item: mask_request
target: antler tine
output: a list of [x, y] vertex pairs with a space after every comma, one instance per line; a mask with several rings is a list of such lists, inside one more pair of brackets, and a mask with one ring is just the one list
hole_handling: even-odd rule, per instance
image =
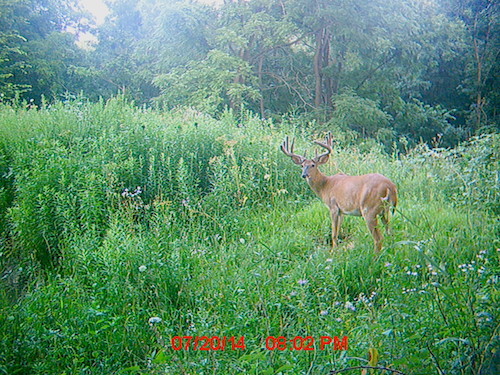
[[[283, 152], [288, 156], [290, 156], [291, 152], [289, 150], [289, 138], [290, 137], [286, 136], [281, 147], [280, 147]], [[292, 144], [292, 151], [293, 149], [293, 142]]]
[[286, 136], [284, 141], [282, 145], [281, 144], [281, 149], [285, 155], [286, 155], [292, 158], [292, 161], [296, 164], [301, 164], [305, 159], [305, 155], [304, 153], [304, 157], [299, 155], [294, 154], [293, 150], [294, 148], [294, 144], [295, 138], [292, 139], [292, 143], [290, 148], [289, 142], [289, 138], [290, 137]]
[[330, 131], [329, 131], [326, 136], [326, 139], [327, 143], [330, 147], [331, 149], [332, 145], [332, 136]]
[[313, 159], [317, 161], [321, 158], [328, 155], [332, 152], [332, 145], [331, 132], [328, 132], [326, 136], [325, 137], [326, 143], [325, 143], [318, 141], [314, 141], [314, 143], [326, 149], [327, 150], [325, 153], [318, 155]]

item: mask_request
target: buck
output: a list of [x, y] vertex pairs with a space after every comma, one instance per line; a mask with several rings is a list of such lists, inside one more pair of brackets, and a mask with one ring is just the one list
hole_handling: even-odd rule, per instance
[[326, 136], [326, 142], [313, 141], [314, 143], [326, 149], [325, 153], [318, 155], [317, 150], [315, 158], [306, 159], [306, 153], [302, 156], [293, 153], [294, 139], [292, 141], [291, 148], [289, 148], [289, 139], [287, 135], [280, 149], [296, 164], [302, 166], [302, 177], [306, 179], [310, 187], [329, 209], [331, 220], [331, 228], [332, 248], [336, 247], [338, 234], [341, 224], [344, 215], [362, 216], [374, 240], [374, 252], [378, 253], [381, 248], [382, 235], [378, 227], [378, 216], [388, 232], [389, 211], [392, 205], [393, 214], [397, 203], [397, 191], [395, 186], [388, 178], [376, 173], [357, 176], [350, 176], [340, 173], [330, 176], [326, 176], [319, 171], [318, 166], [325, 164], [329, 160], [329, 156], [332, 151], [332, 143], [330, 131]]

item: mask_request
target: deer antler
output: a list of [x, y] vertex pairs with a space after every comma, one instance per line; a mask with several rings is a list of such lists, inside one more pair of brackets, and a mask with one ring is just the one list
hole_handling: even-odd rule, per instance
[[324, 142], [314, 140], [315, 144], [327, 150], [319, 156], [316, 151], [316, 156], [311, 160], [293, 153], [294, 140], [289, 148], [289, 140], [287, 136], [280, 149], [287, 155], [291, 157], [293, 162], [302, 166], [302, 173], [301, 177], [306, 179], [307, 183], [317, 196], [323, 201], [330, 211], [332, 247], [337, 246], [337, 239], [343, 215], [362, 216], [370, 232], [374, 242], [374, 252], [378, 253], [381, 248], [382, 235], [378, 226], [378, 218], [388, 230], [389, 212], [391, 208], [395, 209], [397, 202], [397, 188], [388, 178], [376, 173], [367, 174], [359, 176], [348, 176], [341, 173], [330, 176], [323, 175], [317, 167], [328, 162], [329, 156], [332, 151], [332, 136], [328, 131]]
[[289, 138], [290, 137], [286, 136], [284, 141], [282, 145], [281, 144], [281, 149], [285, 155], [286, 155], [292, 158], [292, 160], [295, 164], [302, 165], [302, 164], [306, 159], [306, 153], [305, 151], [304, 156], [298, 155], [293, 153], [294, 144], [295, 138], [293, 138], [291, 146], [291, 149], [289, 146]]
[[328, 150], [324, 153], [318, 156], [316, 151], [316, 155], [313, 161], [317, 162], [321, 160], [323, 158], [329, 155], [332, 151], [332, 143], [331, 132], [328, 132], [325, 138], [327, 143], [323, 143], [319, 141], [314, 141], [314, 143]]

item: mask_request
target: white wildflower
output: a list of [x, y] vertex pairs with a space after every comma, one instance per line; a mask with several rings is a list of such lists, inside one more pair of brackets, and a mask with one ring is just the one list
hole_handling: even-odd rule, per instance
[[148, 323], [152, 326], [154, 324], [159, 323], [163, 320], [159, 317], [150, 317], [148, 321]]
[[345, 308], [351, 310], [351, 311], [355, 311], [356, 310], [355, 306], [350, 302], [348, 300], [345, 304]]

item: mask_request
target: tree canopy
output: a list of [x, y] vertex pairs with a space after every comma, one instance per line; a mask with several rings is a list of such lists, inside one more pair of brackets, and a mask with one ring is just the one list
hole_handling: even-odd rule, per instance
[[[68, 95], [83, 95], [91, 100], [110, 97], [119, 93], [139, 104], [169, 108], [188, 106], [215, 116], [229, 109], [237, 114], [250, 111], [263, 118], [281, 118], [288, 115], [299, 115], [327, 126], [334, 126], [390, 144], [403, 137], [412, 142], [433, 140], [449, 146], [476, 133], [499, 130], [500, 78], [500, 4], [494, 0], [376, 0], [368, 2], [359, 0], [225, 0], [221, 6], [211, 6], [188, 0], [118, 0], [107, 2], [110, 12], [103, 24], [97, 25], [77, 0], [0, 0], [0, 94], [3, 101], [19, 98], [39, 104], [43, 100], [56, 100]], [[77, 41], [82, 32], [94, 33], [96, 40], [83, 46]]]

